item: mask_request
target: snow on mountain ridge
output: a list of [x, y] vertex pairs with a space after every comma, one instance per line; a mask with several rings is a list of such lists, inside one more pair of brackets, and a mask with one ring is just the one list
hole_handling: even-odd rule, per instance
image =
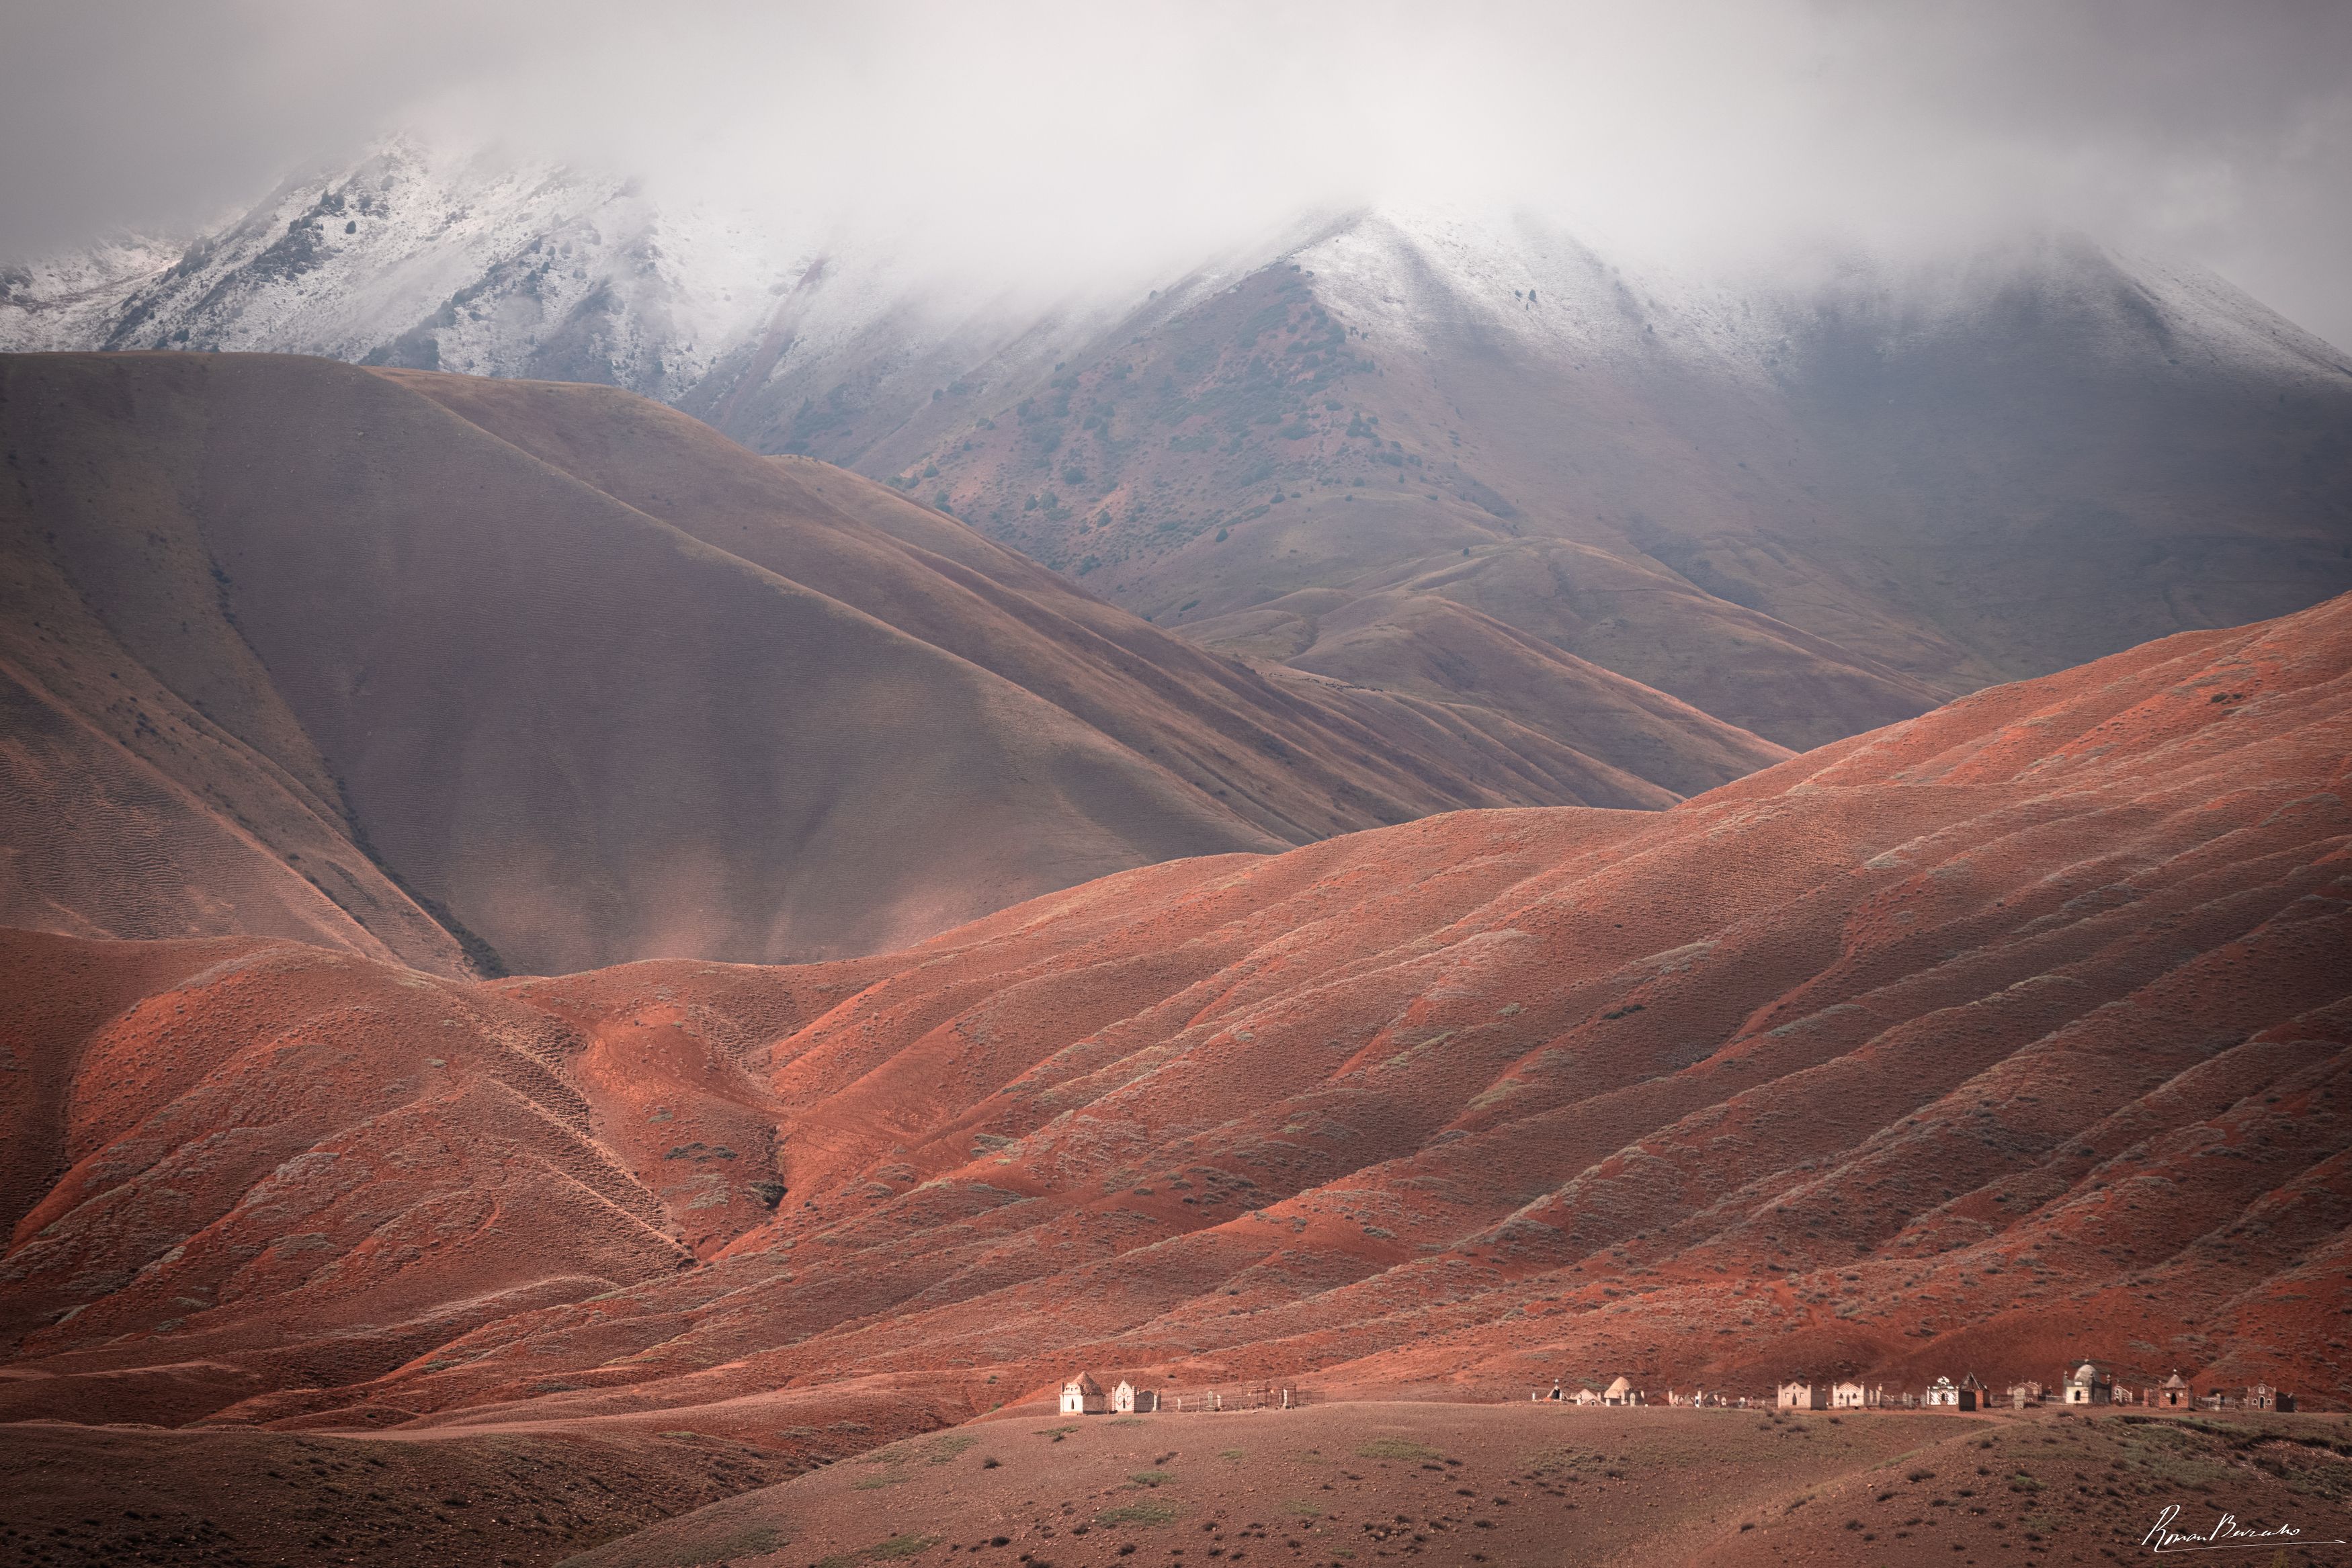
[[1465, 329], [1539, 356], [1628, 365], [1668, 356], [1708, 362], [1717, 369], [1753, 371], [1768, 358], [1775, 324], [1757, 319], [1752, 306], [1727, 289], [1659, 267], [1612, 261], [1564, 231], [1524, 213], [1471, 215], [1415, 209], [1381, 209], [1296, 253], [1296, 259], [1314, 273], [1318, 294], [1332, 309], [1393, 345], [1401, 341], [1426, 352]]
[[293, 177], [246, 213], [200, 237], [172, 260], [157, 240], [11, 270], [0, 298], [0, 346], [10, 348], [200, 349], [313, 353], [370, 362], [608, 382], [673, 401], [765, 318], [780, 275], [778, 238], [743, 215], [695, 207], [663, 211], [627, 181], [437, 149], [396, 137], [349, 168]]
[[105, 340], [131, 291], [170, 269], [184, 253], [186, 241], [179, 236], [127, 235], [108, 237], [82, 249], [0, 267], [0, 346], [20, 350], [62, 350], [91, 348]]
[[1575, 235], [1525, 214], [1393, 207], [1316, 218], [1209, 260], [1159, 289], [1151, 304], [1025, 298], [922, 275], [885, 248], [792, 230], [798, 214], [736, 211], [711, 198], [666, 204], [630, 181], [402, 138], [388, 139], [351, 166], [301, 174], [184, 248], [168, 237], [127, 238], [0, 271], [0, 350], [187, 348], [315, 353], [373, 363], [617, 384], [710, 416], [756, 406], [777, 440], [877, 400], [909, 416], [947, 386], [1036, 376], [1096, 336], [1165, 323], [1268, 265], [1297, 263], [1331, 310], [1391, 350], [1456, 353], [1465, 343], [1570, 367], [1681, 369], [1759, 387], [1778, 380], [1794, 347], [1829, 327], [1866, 325], [1884, 349], [1970, 327], [2002, 302], [2108, 319], [2117, 354], [2145, 353], [2147, 335], [2188, 330], [2202, 351], [2325, 377], [2342, 371], [2342, 356], [2210, 275], [2065, 237], [1987, 247], [1980, 255], [1921, 267], [1825, 251], [1793, 278], [1712, 278], [1598, 252]]
[[1890, 353], [1961, 333], [2000, 338], [2006, 329], [1987, 318], [1999, 309], [2065, 316], [2086, 326], [2085, 346], [2118, 366], [2147, 364], [2150, 341], [2178, 340], [2215, 363], [2305, 381], [2334, 381], [2352, 372], [2345, 355], [2206, 269], [2107, 246], [2076, 233], [2013, 235], [1963, 256], [1906, 260], [1848, 250], [1824, 251], [1790, 277], [1752, 270], [1706, 278], [1660, 263], [1601, 254], [1577, 236], [1525, 213], [1473, 215], [1426, 209], [1381, 209], [1293, 252], [1330, 308], [1391, 344], [1432, 352], [1452, 350], [1463, 330], [1559, 363], [1591, 362], [1624, 369], [1673, 362], [1750, 384], [1776, 382], [1799, 347], [1835, 320], [1866, 320], [1881, 348]]

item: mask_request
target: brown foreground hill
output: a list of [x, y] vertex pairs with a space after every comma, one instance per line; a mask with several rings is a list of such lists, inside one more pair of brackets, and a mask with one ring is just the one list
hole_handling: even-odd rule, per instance
[[1995, 1384], [2097, 1354], [2132, 1382], [2180, 1369], [2200, 1386], [2269, 1379], [2326, 1408], [2352, 1396], [2352, 1134], [2346, 1078], [2352, 1009], [2352, 598], [2261, 626], [2175, 637], [1816, 751], [1663, 812], [1569, 810], [1463, 812], [1271, 855], [1226, 854], [1145, 867], [1026, 903], [898, 954], [782, 968], [662, 961], [559, 978], [467, 982], [280, 939], [129, 944], [12, 933], [0, 989], [6, 1417], [180, 1426], [189, 1463], [215, 1427], [481, 1442], [751, 1444], [740, 1483], [1029, 1400], [1074, 1364], [1183, 1389], [1241, 1379], [1486, 1396], [1594, 1375], [1759, 1393], [1789, 1370], [1906, 1382], [1970, 1370]]
[[812, 1563], [981, 1561], [1097, 1568], [1217, 1559], [1343, 1568], [1378, 1559], [1527, 1568], [1648, 1563], [1759, 1565], [2105, 1563], [2137, 1552], [2168, 1505], [2181, 1531], [2208, 1529], [2225, 1512], [2250, 1529], [2296, 1531], [2232, 1542], [2255, 1563], [2336, 1562], [2348, 1439], [2339, 1416], [2074, 1418], [2054, 1412], [1980, 1416], [1906, 1410], [1827, 1415], [1650, 1408], [1581, 1411], [1543, 1402], [1482, 1405], [1366, 1400], [1274, 1411], [1078, 1420], [1029, 1412], [874, 1450], [846, 1463], [710, 1505], [571, 1559], [567, 1568], [803, 1568]]
[[95, 936], [266, 935], [324, 944], [436, 973], [568, 970], [651, 956], [774, 961], [896, 947], [1024, 898], [1144, 862], [1220, 851], [1266, 850], [1467, 804], [1665, 805], [1782, 757], [1780, 748], [1598, 667], [1552, 659], [1528, 725], [1460, 697], [1376, 695], [1303, 674], [1275, 682], [1107, 606], [940, 514], [821, 462], [756, 457], [686, 416], [611, 388], [478, 381], [278, 356], [47, 354], [0, 359], [0, 920]]
[[1669, 1563], [1726, 1567], [2036, 1563], [2098, 1565], [2139, 1554], [2168, 1508], [2177, 1531], [2209, 1530], [2222, 1516], [2272, 1535], [2232, 1542], [2255, 1564], [2336, 1563], [2352, 1438], [2338, 1415], [2168, 1416], [2132, 1412], [1805, 1414], [1354, 1399], [1286, 1410], [1059, 1418], [1036, 1406], [883, 1446], [770, 1486], [762, 1476], [800, 1467], [756, 1446], [688, 1428], [634, 1434], [578, 1429], [337, 1434], [22, 1425], [0, 1428], [1, 1555], [65, 1568], [137, 1563], [692, 1568], [837, 1568], [897, 1562], [1101, 1568], [1219, 1560], [1348, 1568], [1383, 1560], [1529, 1568]]

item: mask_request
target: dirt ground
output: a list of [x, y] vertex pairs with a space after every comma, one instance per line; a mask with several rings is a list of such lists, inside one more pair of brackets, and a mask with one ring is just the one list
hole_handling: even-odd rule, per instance
[[281, 1568], [332, 1563], [383, 1568], [840, 1568], [901, 1561], [935, 1568], [975, 1558], [983, 1568], [1219, 1568], [1250, 1563], [1370, 1568], [1376, 1563], [1546, 1564], [1696, 1563], [1724, 1568], [1839, 1563], [2101, 1563], [2147, 1556], [2143, 1539], [2171, 1505], [2177, 1531], [2206, 1530], [2225, 1511], [2252, 1528], [2294, 1524], [2301, 1534], [2231, 1551], [2223, 1562], [2352, 1564], [2352, 1418], [2339, 1416], [2166, 1417], [2117, 1412], [1788, 1414], [1360, 1401], [1297, 1410], [1076, 1418], [1030, 1408], [900, 1441], [784, 1479], [807, 1461], [738, 1440], [689, 1431], [362, 1435], [21, 1424], [0, 1426], [0, 1567], [201, 1563]]
[[934, 1567], [971, 1558], [1009, 1568], [1142, 1563], [1184, 1568], [1255, 1562], [1358, 1568], [1383, 1560], [1449, 1563], [2096, 1563], [2146, 1554], [2141, 1541], [2168, 1503], [2180, 1506], [2176, 1530], [2205, 1529], [2224, 1510], [2251, 1524], [2298, 1526], [2294, 1542], [2231, 1554], [2238, 1561], [2352, 1562], [2352, 1548], [2304, 1543], [2352, 1536], [2352, 1424], [2338, 1416], [2181, 1420], [2123, 1415], [1864, 1413], [1832, 1415], [1648, 1408], [1591, 1412], [1539, 1405], [1478, 1406], [1364, 1402], [1288, 1412], [994, 1419], [888, 1448], [667, 1522], [576, 1557], [569, 1568], [798, 1568], [905, 1561]]
[[704, 1436], [618, 1439], [572, 1435], [472, 1436], [425, 1440], [299, 1433], [105, 1427], [39, 1422], [0, 1425], [0, 1564], [69, 1568], [89, 1565], [205, 1563], [229, 1568], [309, 1568], [314, 1564], [357, 1564], [366, 1568], [536, 1568], [625, 1532], [788, 1473], [777, 1458], [748, 1445]]

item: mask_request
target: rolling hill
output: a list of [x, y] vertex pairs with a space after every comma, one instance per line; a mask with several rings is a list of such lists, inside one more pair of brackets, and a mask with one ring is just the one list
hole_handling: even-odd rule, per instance
[[2128, 1380], [2273, 1381], [2324, 1406], [2352, 1396], [2344, 1333], [2347, 1215], [2352, 598], [2278, 622], [2170, 638], [1801, 756], [1665, 810], [1458, 811], [1277, 853], [1222, 853], [1138, 868], [1010, 908], [901, 952], [772, 968], [667, 960], [555, 978], [467, 981], [282, 938], [129, 944], [20, 931], [5, 937], [0, 1035], [8, 1068], [4, 1409], [11, 1416], [438, 1435], [701, 1433], [806, 1463], [1024, 1400], [1076, 1362], [1183, 1388], [1272, 1376], [1332, 1389], [1487, 1393], [1595, 1374], [1760, 1393], [1790, 1368], [1904, 1383], [1968, 1369], [1996, 1382], [2097, 1354]]
[[1391, 696], [1304, 674], [1274, 681], [1110, 608], [945, 517], [822, 462], [756, 457], [688, 417], [614, 389], [376, 371], [285, 356], [113, 354], [0, 358], [0, 543], [9, 563], [0, 612], [0, 914], [16, 924], [126, 938], [256, 934], [320, 942], [438, 973], [566, 970], [658, 955], [756, 960], [846, 955], [902, 945], [1015, 901], [1135, 864], [1208, 852], [1267, 849], [1469, 804], [1662, 806], [1779, 758], [1781, 749], [1604, 670], [1553, 660], [1539, 728], [1447, 693]]

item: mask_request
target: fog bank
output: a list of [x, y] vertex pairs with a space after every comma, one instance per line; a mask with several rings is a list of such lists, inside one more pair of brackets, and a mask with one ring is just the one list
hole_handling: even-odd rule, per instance
[[99, 0], [17, 16], [0, 72], [0, 256], [68, 246], [110, 226], [193, 225], [288, 173], [401, 128], [630, 174], [661, 196], [740, 204], [784, 215], [790, 230], [856, 233], [940, 270], [1118, 288], [1321, 208], [1384, 201], [1528, 205], [1612, 246], [1706, 265], [1829, 241], [1937, 251], [2022, 225], [2062, 225], [2204, 263], [2338, 345], [2352, 342], [2352, 8], [2318, 0], [1996, 3], [1942, 8], [1785, 0], [1632, 8], [1598, 5], [1229, 4], [709, 4], [677, 11], [615, 1]]

